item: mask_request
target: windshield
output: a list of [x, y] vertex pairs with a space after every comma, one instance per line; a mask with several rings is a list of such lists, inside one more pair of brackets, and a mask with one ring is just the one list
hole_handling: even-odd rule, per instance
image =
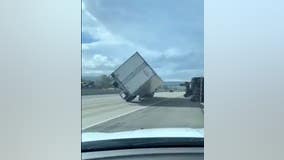
[[203, 65], [204, 60], [203, 49], [204, 45], [203, 40], [203, 1], [190, 0], [182, 1], [147, 0], [143, 1], [137, 0], [82, 0], [82, 79], [81, 83], [82, 105], [82, 127], [83, 141], [91, 137], [91, 141], [97, 141], [113, 139], [169, 137], [174, 138], [203, 138], [204, 116], [204, 88]]

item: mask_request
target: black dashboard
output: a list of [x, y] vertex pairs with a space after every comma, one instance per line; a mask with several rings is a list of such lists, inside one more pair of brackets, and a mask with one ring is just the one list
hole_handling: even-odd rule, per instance
[[99, 159], [108, 160], [204, 160], [204, 151], [203, 147], [172, 147], [170, 148], [150, 148], [128, 149], [117, 150], [107, 151], [82, 152], [82, 159], [85, 160]]
[[101, 159], [106, 160], [168, 160], [204, 160], [204, 138], [168, 138], [164, 137], [162, 138], [141, 138], [119, 139], [108, 140], [96, 141], [91, 141], [82, 143], [82, 159], [85, 160]]

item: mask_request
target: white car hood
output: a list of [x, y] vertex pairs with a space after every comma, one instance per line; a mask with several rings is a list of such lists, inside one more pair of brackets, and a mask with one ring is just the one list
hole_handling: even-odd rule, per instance
[[204, 129], [202, 128], [198, 129], [186, 128], [161, 128], [157, 129], [142, 129], [129, 131], [117, 132], [110, 133], [98, 132], [88, 132], [82, 133], [82, 142], [94, 141], [103, 140], [120, 139], [139, 138], [160, 138], [164, 137], [171, 138], [169, 137], [182, 138], [203, 138], [204, 136]]

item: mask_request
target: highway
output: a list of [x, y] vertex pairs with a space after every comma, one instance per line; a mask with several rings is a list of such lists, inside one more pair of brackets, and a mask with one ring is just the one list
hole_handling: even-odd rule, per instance
[[155, 128], [181, 128], [185, 127], [196, 128], [204, 128], [204, 117], [202, 107], [199, 103], [191, 102], [186, 98], [183, 97], [184, 92], [161, 92], [155, 94], [154, 98], [145, 100], [141, 102], [135, 100], [132, 102], [126, 102], [117, 94], [98, 95], [82, 96], [82, 132], [114, 132], [140, 129]]

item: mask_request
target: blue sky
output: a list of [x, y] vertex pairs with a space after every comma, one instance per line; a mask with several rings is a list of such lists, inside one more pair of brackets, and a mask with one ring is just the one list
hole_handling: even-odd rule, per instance
[[199, 76], [203, 75], [204, 54], [203, 29], [203, 0], [134, 0], [83, 0], [82, 9], [82, 72], [83, 76], [97, 76], [103, 74], [109, 74], [117, 68], [122, 63], [136, 51], [138, 51], [161, 77], [164, 81], [181, 80], [188, 80], [194, 76]]

